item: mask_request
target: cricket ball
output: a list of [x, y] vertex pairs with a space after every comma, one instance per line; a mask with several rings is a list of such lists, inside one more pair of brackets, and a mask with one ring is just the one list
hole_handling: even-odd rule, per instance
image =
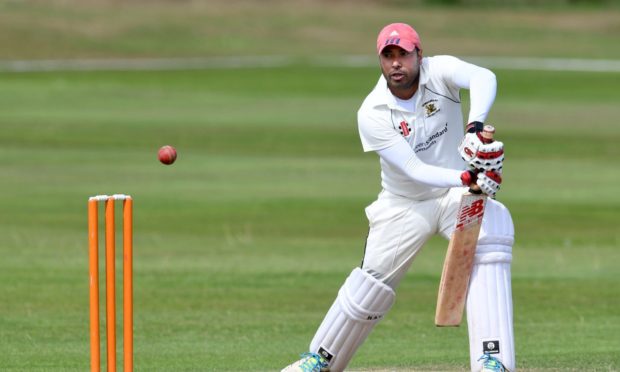
[[160, 162], [166, 165], [170, 165], [170, 164], [174, 163], [177, 157], [177, 153], [175, 148], [169, 145], [165, 145], [160, 148], [158, 152], [158, 158]]

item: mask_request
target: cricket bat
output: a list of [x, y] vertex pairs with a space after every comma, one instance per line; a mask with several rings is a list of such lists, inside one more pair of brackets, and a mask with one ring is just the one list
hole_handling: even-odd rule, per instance
[[[482, 222], [487, 196], [480, 193], [477, 185], [472, 184], [469, 191], [463, 194], [457, 213], [456, 225], [448, 246], [439, 287], [435, 318], [435, 326], [459, 326], [461, 322], [471, 273], [479, 234]], [[492, 142], [495, 129], [491, 126], [485, 126], [482, 135], [487, 142]]]
[[435, 325], [440, 326], [460, 326], [473, 262], [487, 197], [483, 194], [475, 194], [468, 192], [462, 196], [460, 205], [458, 210], [456, 227], [451, 237], [445, 259], [439, 288], [435, 319]]

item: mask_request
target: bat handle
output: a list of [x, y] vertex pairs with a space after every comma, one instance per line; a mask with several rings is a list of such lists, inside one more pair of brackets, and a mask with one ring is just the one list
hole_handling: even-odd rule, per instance
[[471, 183], [469, 187], [469, 192], [473, 194], [481, 194], [482, 192], [481, 188], [475, 183]]
[[[494, 142], [493, 138], [495, 135], [495, 127], [487, 124], [482, 128], [482, 132], [480, 132], [480, 138], [484, 144]], [[474, 182], [469, 185], [469, 192], [473, 194], [482, 194], [482, 191], [478, 185]], [[476, 170], [475, 173], [477, 174], [480, 172]]]
[[482, 142], [486, 144], [491, 143], [494, 141], [495, 128], [491, 125], [485, 125], [483, 128], [482, 132], [480, 132]]
[[483, 143], [489, 143], [493, 142], [493, 138], [495, 135], [495, 127], [487, 124], [482, 128], [482, 132], [480, 132], [480, 135]]
[[[486, 144], [491, 143], [494, 141], [495, 128], [491, 125], [485, 125], [480, 133], [482, 142]], [[472, 183], [469, 187], [469, 192], [473, 193], [474, 194], [480, 194], [483, 192], [480, 188], [476, 183]]]

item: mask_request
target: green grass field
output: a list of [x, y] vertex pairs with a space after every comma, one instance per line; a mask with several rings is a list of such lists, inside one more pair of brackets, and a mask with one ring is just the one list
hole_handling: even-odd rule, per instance
[[[301, 64], [279, 68], [214, 69], [179, 71], [0, 73], [0, 174], [2, 181], [0, 224], [0, 371], [85, 371], [89, 365], [86, 201], [93, 194], [130, 193], [135, 199], [134, 249], [135, 368], [139, 371], [277, 371], [304, 351], [345, 277], [361, 260], [367, 229], [363, 208], [380, 192], [377, 155], [361, 153], [355, 112], [378, 78], [378, 68], [319, 67]], [[511, 209], [516, 226], [513, 268], [513, 288], [517, 362], [522, 371], [616, 371], [620, 369], [620, 280], [618, 276], [620, 237], [620, 178], [619, 73], [591, 73], [495, 70], [501, 87], [490, 118], [506, 146], [505, 184], [498, 198]], [[254, 11], [266, 18], [266, 11], [250, 2], [231, 8], [194, 6], [186, 28], [180, 20], [185, 13], [176, 5], [164, 2], [148, 9], [139, 26], [156, 20], [177, 30], [159, 51], [153, 34], [126, 31], [131, 17], [114, 19], [93, 38], [111, 36], [98, 44], [78, 33], [73, 39], [47, 38], [57, 30], [73, 30], [88, 19], [101, 26], [114, 9], [101, 6], [50, 9], [42, 4], [27, 6], [6, 2], [0, 15], [2, 35], [2, 59], [81, 57], [240, 55], [245, 44], [252, 46], [247, 54], [285, 54], [264, 44], [254, 45], [250, 28], [239, 19]], [[446, 242], [436, 238], [426, 247], [399, 288], [395, 306], [358, 351], [350, 370], [431, 371], [465, 371], [469, 366], [466, 328], [438, 329], [433, 323], [435, 301]], [[574, 58], [582, 45], [592, 58], [620, 58], [620, 52], [611, 40], [618, 39], [617, 10], [576, 9], [544, 10], [552, 21], [547, 38], [530, 38], [533, 47], [522, 55]], [[347, 54], [371, 53], [375, 30], [361, 30], [350, 18], [340, 26], [335, 20], [351, 11], [351, 3], [338, 3], [324, 20], [317, 5], [302, 3], [309, 8], [304, 17], [283, 5], [270, 16], [290, 15], [302, 25], [290, 37], [304, 43], [293, 55], [311, 54], [316, 30], [348, 31], [359, 46], [342, 47]], [[489, 23], [509, 39], [496, 43], [522, 45], [519, 36], [537, 33], [522, 20], [536, 20], [534, 10], [485, 9], [498, 20]], [[236, 45], [200, 44], [200, 22], [215, 13], [245, 27]], [[398, 6], [368, 2], [359, 17], [378, 26], [399, 16]], [[443, 17], [458, 23], [473, 16], [474, 11], [424, 7], [422, 23]], [[26, 47], [7, 50], [20, 44], [14, 32], [29, 19], [37, 19], [50, 33], [40, 30], [23, 39]], [[570, 33], [576, 26], [561, 21], [581, 19], [582, 33], [573, 49], [561, 49], [562, 30]], [[180, 154], [176, 164], [166, 167], [157, 162], [156, 150], [164, 144], [174, 145]], [[442, 33], [436, 39], [442, 53], [464, 54], [463, 46]], [[494, 47], [470, 36], [474, 54], [493, 55]], [[284, 20], [263, 30], [266, 34], [293, 27]], [[339, 51], [337, 42], [332, 41], [320, 50]], [[133, 4], [125, 14], [139, 14], [139, 4]]]

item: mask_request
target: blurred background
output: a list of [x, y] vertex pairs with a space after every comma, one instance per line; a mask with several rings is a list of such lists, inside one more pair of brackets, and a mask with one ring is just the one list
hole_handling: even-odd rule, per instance
[[[420, 33], [425, 55], [450, 54], [492, 69], [498, 77], [498, 95], [489, 119], [506, 145], [505, 180], [498, 198], [511, 209], [516, 227], [513, 268], [513, 291], [517, 359], [520, 370], [613, 371], [620, 369], [620, 282], [618, 272], [620, 238], [619, 151], [620, 133], [620, 3], [616, 1], [474, 1], [442, 0], [280, 1], [82, 1], [0, 1], [0, 330], [0, 371], [81, 371], [89, 369], [87, 238], [86, 201], [91, 195], [125, 193], [134, 197], [134, 309], [135, 369], [145, 371], [277, 371], [303, 353], [344, 279], [361, 260], [368, 226], [363, 210], [380, 192], [378, 158], [361, 150], [355, 112], [380, 75], [374, 48], [377, 32], [388, 22], [408, 22]], [[468, 370], [467, 328], [437, 329], [433, 324], [435, 300], [447, 242], [436, 238], [427, 245], [400, 286], [395, 307], [359, 351], [350, 368], [357, 371], [451, 371]], [[166, 144], [177, 147], [177, 163], [167, 167], [157, 162], [157, 149]], [[117, 255], [117, 289], [120, 294], [122, 259]], [[117, 334], [122, 334], [122, 316], [119, 312]]]

